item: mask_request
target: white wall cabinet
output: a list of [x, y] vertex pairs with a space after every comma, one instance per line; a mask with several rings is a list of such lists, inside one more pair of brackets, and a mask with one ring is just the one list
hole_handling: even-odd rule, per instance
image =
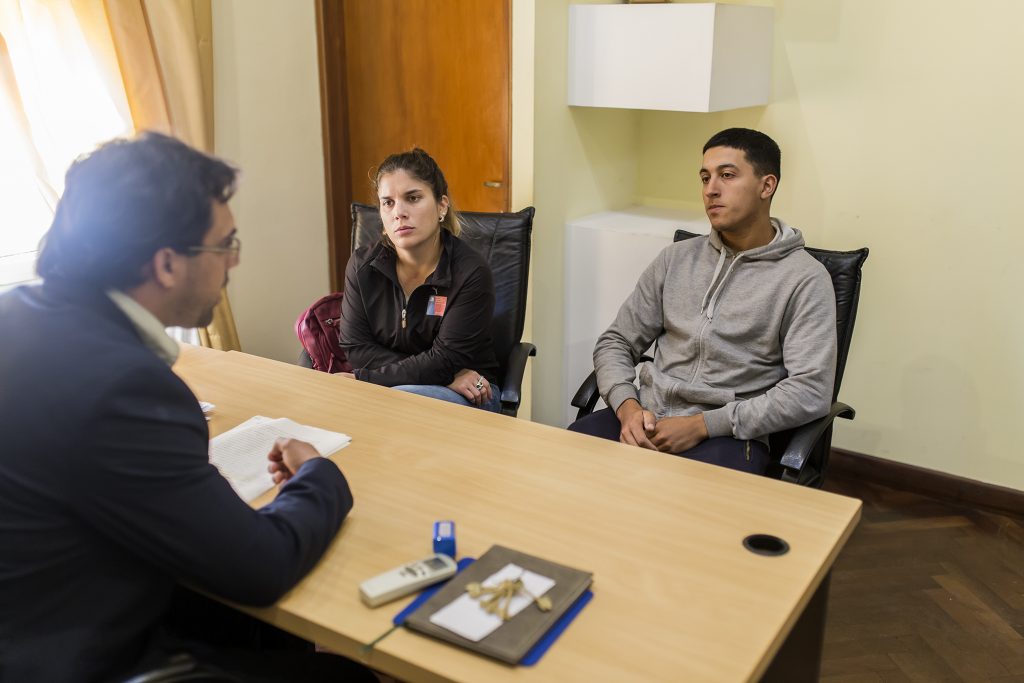
[[676, 230], [680, 228], [696, 233], [709, 233], [710, 224], [703, 213], [638, 206], [633, 206], [623, 210], [598, 213], [571, 221], [566, 227], [565, 340], [563, 394], [566, 398], [563, 420], [567, 426], [574, 418], [577, 410], [567, 404], [593, 367], [593, 351], [597, 338], [610, 325], [622, 304], [633, 290], [640, 275], [661, 251], [672, 242]]
[[710, 112], [768, 104], [770, 91], [773, 37], [773, 8], [711, 3], [671, 4], [571, 5], [569, 21], [569, 105], [582, 106], [698, 112]]

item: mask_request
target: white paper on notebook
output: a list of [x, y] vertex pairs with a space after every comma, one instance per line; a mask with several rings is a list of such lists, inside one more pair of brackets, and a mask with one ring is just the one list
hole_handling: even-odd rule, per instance
[[228, 481], [239, 496], [249, 503], [275, 485], [267, 468], [268, 464], [267, 455], [276, 439], [282, 437], [299, 439], [311, 443], [322, 456], [327, 456], [346, 446], [351, 442], [351, 438], [344, 434], [299, 424], [287, 418], [274, 418], [255, 416], [210, 441], [210, 461]]
[[[430, 622], [474, 642], [478, 642], [505, 623], [499, 616], [488, 613], [481, 606], [479, 601], [464, 593], [460, 597], [438, 610], [428, 618]], [[511, 599], [508, 610], [509, 618], [513, 617], [534, 602], [534, 597], [541, 597], [555, 585], [555, 581], [547, 577], [528, 571], [513, 563], [509, 563], [482, 582], [484, 587], [492, 587], [506, 580], [520, 579], [531, 596], [521, 591]]]

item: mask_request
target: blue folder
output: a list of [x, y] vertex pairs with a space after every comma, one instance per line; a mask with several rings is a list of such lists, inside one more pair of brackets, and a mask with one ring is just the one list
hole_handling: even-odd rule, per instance
[[[588, 589], [574, 602], [517, 664], [529, 667], [536, 664], [573, 620], [593, 597], [593, 592]], [[420, 595], [394, 617], [392, 621], [395, 626], [401, 626], [409, 616], [434, 595], [447, 581], [426, 588]], [[463, 558], [456, 563], [460, 572], [474, 562], [476, 558]]]

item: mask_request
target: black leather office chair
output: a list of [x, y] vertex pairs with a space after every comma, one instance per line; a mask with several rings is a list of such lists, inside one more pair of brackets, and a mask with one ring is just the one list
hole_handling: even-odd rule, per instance
[[[851, 342], [859, 301], [862, 266], [870, 251], [866, 248], [844, 252], [806, 247], [807, 251], [824, 265], [831, 276], [836, 296], [838, 354], [832, 406], [828, 415], [797, 428], [770, 435], [771, 464], [767, 475], [798, 484], [821, 488], [830, 453], [833, 421], [837, 416], [853, 420], [856, 411], [850, 406], [837, 400]], [[589, 414], [593, 411], [599, 397], [595, 373], [591, 372], [571, 401], [571, 405], [579, 409], [577, 419]], [[674, 242], [701, 236], [684, 230], [676, 230]], [[645, 357], [640, 360], [652, 360]]]
[[[522, 382], [528, 357], [536, 355], [536, 347], [531, 343], [521, 341], [525, 321], [532, 227], [535, 208], [529, 207], [514, 213], [460, 212], [462, 223], [461, 239], [484, 256], [492, 270], [496, 300], [491, 332], [499, 367], [498, 374], [503, 414], [516, 416], [521, 400]], [[371, 205], [352, 203], [352, 250], [373, 244], [381, 237], [383, 227], [378, 208]], [[300, 355], [299, 364], [308, 367], [313, 367], [308, 355], [303, 351]]]
[[121, 683], [241, 683], [241, 679], [198, 662], [190, 654], [182, 653], [170, 657], [161, 666], [145, 672], [136, 674]]

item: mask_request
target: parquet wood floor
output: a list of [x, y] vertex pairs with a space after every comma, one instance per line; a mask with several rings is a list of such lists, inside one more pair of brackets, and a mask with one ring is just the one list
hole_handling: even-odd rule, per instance
[[835, 564], [832, 576], [821, 676], [822, 683], [838, 683], [982, 681], [994, 683], [1024, 682], [1024, 519], [941, 502], [930, 498], [864, 482], [832, 480], [825, 489], [862, 499], [864, 505], [861, 523]]

